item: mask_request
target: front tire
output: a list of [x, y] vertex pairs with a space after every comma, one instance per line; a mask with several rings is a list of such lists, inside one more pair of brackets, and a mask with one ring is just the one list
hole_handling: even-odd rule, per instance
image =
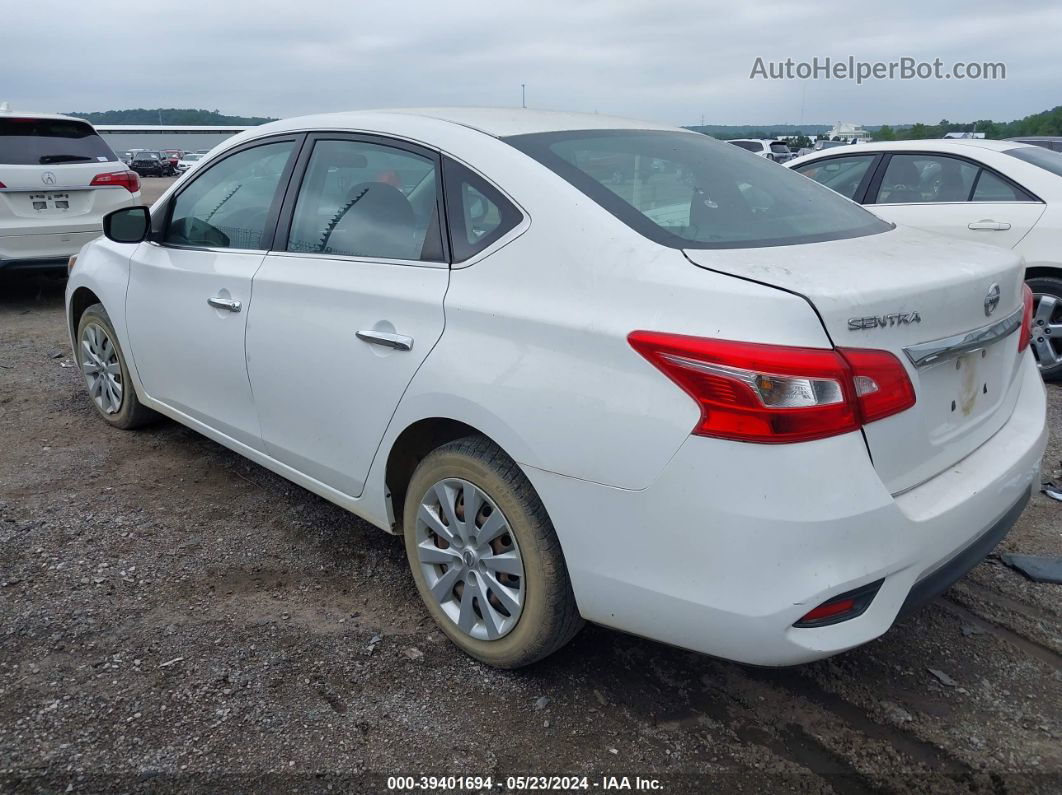
[[90, 400], [99, 415], [112, 426], [123, 429], [137, 428], [158, 419], [157, 413], [141, 404], [131, 381], [127, 363], [119, 344], [117, 335], [102, 304], [97, 303], [88, 307], [81, 316], [78, 325], [75, 358], [85, 381]]
[[564, 559], [554, 528], [538, 496], [518, 465], [493, 443], [479, 436], [470, 436], [448, 443], [428, 454], [417, 467], [407, 489], [403, 517], [406, 552], [418, 591], [431, 615], [450, 640], [472, 657], [499, 668], [518, 668], [540, 660], [565, 645], [582, 626]]
[[1033, 319], [1031, 344], [1042, 375], [1045, 380], [1054, 380], [1062, 378], [1062, 278], [1051, 276], [1038, 276], [1025, 280], [1034, 295], [1035, 305]]

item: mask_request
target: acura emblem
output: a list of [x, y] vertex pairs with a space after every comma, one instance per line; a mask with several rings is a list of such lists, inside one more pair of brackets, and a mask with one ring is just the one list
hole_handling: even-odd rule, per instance
[[994, 282], [988, 290], [984, 300], [984, 307], [985, 315], [989, 316], [994, 312], [1000, 301], [1000, 288], [998, 284]]
[[56, 182], [56, 177], [54, 173], [55, 172], [47, 171], [41, 175], [42, 183], [48, 185], [54, 185]]

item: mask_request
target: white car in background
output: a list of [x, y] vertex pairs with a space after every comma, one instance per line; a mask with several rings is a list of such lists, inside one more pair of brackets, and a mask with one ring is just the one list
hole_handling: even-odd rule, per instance
[[751, 152], [772, 161], [783, 163], [795, 156], [784, 142], [768, 139], [730, 139], [728, 143]]
[[0, 271], [21, 268], [65, 268], [69, 258], [85, 244], [101, 234], [103, 216], [114, 209], [139, 204], [141, 180], [115, 154], [87, 121], [61, 115], [0, 110]]
[[133, 428], [165, 414], [404, 539], [413, 579], [429, 613], [453, 642], [477, 659], [508, 668], [534, 662], [568, 642], [584, 619], [701, 652], [762, 665], [792, 664], [828, 656], [879, 637], [902, 615], [946, 588], [997, 545], [1039, 485], [1038, 466], [1046, 443], [1045, 392], [1027, 344], [1033, 304], [1015, 253], [895, 227], [813, 182], [699, 133], [597, 115], [464, 108], [318, 115], [265, 124], [225, 141], [153, 205], [116, 211], [105, 220], [106, 237], [85, 247], [70, 275], [66, 297], [71, 337], [92, 405], [112, 427]]
[[1045, 378], [1062, 378], [1062, 154], [1037, 146], [1011, 141], [963, 139], [868, 143], [853, 149], [829, 149], [788, 162], [786, 166], [864, 205], [885, 220], [933, 232], [1010, 249], [1024, 256], [1027, 282], [1035, 295], [1033, 350]]
[[176, 169], [179, 174], [182, 174], [193, 167], [205, 157], [205, 153], [185, 153], [177, 163]]

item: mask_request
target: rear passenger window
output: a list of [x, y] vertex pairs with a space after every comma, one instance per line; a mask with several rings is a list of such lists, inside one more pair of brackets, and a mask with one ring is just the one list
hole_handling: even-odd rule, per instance
[[975, 202], [1012, 202], [1031, 201], [1032, 199], [1023, 192], [990, 171], [982, 170], [977, 182], [972, 199]]
[[955, 203], [968, 201], [979, 167], [966, 161], [944, 155], [928, 154], [894, 154], [890, 159], [883, 178], [876, 201], [880, 203]]
[[485, 249], [519, 224], [523, 217], [519, 210], [494, 187], [465, 167], [451, 160], [446, 160], [444, 166], [448, 220], [450, 231], [453, 262], [463, 262]]
[[865, 154], [830, 158], [813, 162], [797, 167], [795, 170], [850, 199], [856, 199], [856, 194], [869, 168], [877, 156], [876, 154]]
[[287, 247], [287, 251], [398, 260], [440, 261], [444, 259], [439, 221], [436, 164], [433, 159], [403, 149], [357, 140], [318, 140], [314, 146], [295, 206]]
[[164, 239], [167, 244], [200, 247], [263, 250], [263, 239], [278, 185], [294, 146], [293, 141], [283, 141], [254, 147], [229, 156], [204, 171], [176, 197]]

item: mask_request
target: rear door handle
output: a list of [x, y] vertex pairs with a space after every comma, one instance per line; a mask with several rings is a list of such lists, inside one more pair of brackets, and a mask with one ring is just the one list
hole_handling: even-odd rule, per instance
[[357, 338], [368, 343], [391, 348], [402, 351], [411, 351], [413, 344], [413, 338], [399, 334], [370, 330], [356, 331]]
[[221, 309], [236, 313], [241, 312], [242, 306], [241, 301], [217, 297], [212, 297], [207, 299], [207, 303], [214, 308]]
[[1000, 222], [988, 219], [970, 223], [967, 227], [971, 230], [1005, 231], [1011, 229], [1011, 224], [1006, 222]]

